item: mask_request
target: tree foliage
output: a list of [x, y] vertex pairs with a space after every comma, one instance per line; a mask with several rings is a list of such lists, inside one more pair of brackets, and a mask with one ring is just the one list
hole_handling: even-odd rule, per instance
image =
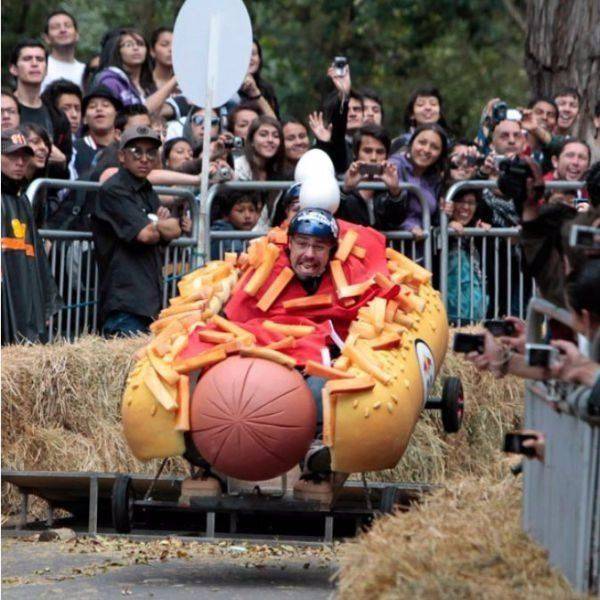
[[[444, 95], [448, 120], [455, 134], [474, 133], [482, 105], [491, 97], [501, 96], [512, 103], [522, 103], [527, 99], [528, 85], [523, 66], [524, 35], [500, 3], [494, 0], [376, 0], [247, 0], [255, 31], [263, 46], [266, 78], [274, 83], [285, 115], [303, 118], [320, 104], [323, 94], [332, 88], [324, 75], [333, 56], [345, 54], [350, 60], [354, 87], [373, 87], [384, 99], [386, 122], [393, 134], [400, 132], [405, 103], [412, 89], [425, 83], [436, 84]], [[79, 19], [81, 36], [79, 55], [87, 60], [95, 53], [103, 33], [110, 28], [133, 24], [148, 35], [155, 26], [172, 24], [182, 0], [139, 0], [135, 2], [72, 0], [56, 3], [37, 0], [3, 0], [2, 47], [5, 57], [17, 39], [25, 35], [40, 35], [46, 12], [59, 6], [71, 11]], [[7, 67], [5, 58], [3, 75]]]

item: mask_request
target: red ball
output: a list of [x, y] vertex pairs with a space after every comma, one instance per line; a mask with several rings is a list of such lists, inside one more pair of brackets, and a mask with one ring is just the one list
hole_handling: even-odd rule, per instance
[[191, 437], [200, 454], [217, 470], [226, 475], [243, 480], [260, 481], [281, 475], [295, 466], [304, 456], [315, 434], [316, 424], [316, 406], [312, 395], [301, 374], [297, 371], [264, 359], [233, 356], [213, 367], [201, 377], [193, 393], [191, 404]]

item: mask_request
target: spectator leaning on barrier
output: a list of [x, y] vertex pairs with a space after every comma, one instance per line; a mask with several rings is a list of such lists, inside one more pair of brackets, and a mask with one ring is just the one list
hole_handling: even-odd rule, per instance
[[51, 83], [45, 90], [42, 95], [42, 100], [46, 103], [51, 104], [55, 109], [64, 113], [69, 121], [73, 144], [80, 131], [82, 118], [82, 96], [81, 89], [75, 84], [65, 79], [58, 79]]
[[1, 96], [1, 127], [2, 131], [9, 129], [15, 129], [19, 127], [20, 123], [20, 118], [18, 101], [13, 92], [7, 89], [2, 89]]
[[15, 95], [19, 103], [19, 110], [22, 124], [31, 122], [39, 125], [47, 131], [53, 141], [53, 147], [50, 162], [67, 164], [70, 159], [72, 148], [70, 124], [64, 113], [55, 109], [51, 104], [43, 101], [40, 94], [41, 84], [47, 69], [47, 56], [46, 49], [40, 41], [27, 39], [18, 43], [12, 51], [9, 61], [9, 71], [17, 81]]
[[1, 137], [1, 151], [2, 191], [1, 198], [2, 286], [2, 345], [25, 340], [32, 342], [47, 341], [47, 320], [62, 307], [43, 246], [38, 234], [29, 200], [23, 193], [23, 187], [26, 182], [26, 173], [34, 152], [28, 145], [21, 130], [4, 130]]
[[[251, 231], [257, 224], [262, 207], [262, 202], [256, 193], [242, 191], [228, 190], [219, 200], [222, 217], [211, 224], [211, 230], [220, 231]], [[245, 240], [212, 240], [211, 245], [211, 259], [222, 257], [222, 252], [243, 252], [245, 247]]]
[[45, 42], [50, 48], [50, 54], [48, 58], [48, 66], [46, 75], [42, 84], [42, 90], [55, 81], [61, 79], [65, 79], [80, 87], [82, 86], [85, 64], [75, 59], [75, 54], [79, 36], [77, 22], [74, 16], [68, 12], [63, 10], [53, 11], [47, 18], [43, 38]]
[[[432, 224], [436, 221], [438, 210], [438, 203], [446, 177], [446, 167], [448, 148], [448, 139], [443, 129], [435, 123], [420, 125], [414, 130], [409, 142], [407, 151], [391, 156], [389, 161], [397, 167], [399, 181], [413, 184], [419, 186], [425, 198]], [[406, 217], [401, 226], [403, 230], [411, 232], [417, 238], [424, 238], [423, 221], [423, 209], [417, 195], [409, 193]]]
[[104, 183], [98, 195], [92, 215], [92, 227], [100, 279], [99, 308], [103, 334], [107, 336], [132, 334], [146, 330], [161, 308], [162, 292], [162, 264], [159, 246], [167, 243], [181, 234], [178, 220], [169, 216], [169, 210], [159, 206], [159, 200], [147, 178], [158, 156], [160, 140], [153, 130], [145, 126], [135, 126], [124, 131], [120, 141], [119, 152], [120, 168], [116, 174]]
[[[387, 160], [390, 146], [390, 138], [383, 128], [377, 125], [371, 124], [361, 127], [354, 135], [354, 155], [356, 160], [352, 163], [345, 175], [340, 206], [336, 214], [336, 218], [382, 230], [391, 230], [399, 228], [405, 217], [406, 199], [402, 196], [399, 184], [397, 168]], [[387, 191], [379, 192], [372, 190], [357, 190], [359, 183], [369, 181], [382, 182], [387, 186]], [[382, 173], [370, 174], [364, 170], [377, 167]]]

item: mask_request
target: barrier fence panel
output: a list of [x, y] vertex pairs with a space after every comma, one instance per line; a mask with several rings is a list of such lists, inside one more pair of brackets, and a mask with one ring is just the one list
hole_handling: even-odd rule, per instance
[[[560, 569], [578, 592], [596, 594], [600, 593], [600, 419], [589, 406], [589, 391], [553, 382], [529, 382], [526, 386], [525, 428], [543, 432], [546, 438], [545, 461], [526, 460], [524, 466], [523, 529], [548, 550], [550, 563]], [[544, 320], [550, 317], [572, 328], [572, 320], [567, 312], [541, 299], [533, 299], [529, 305], [527, 338], [530, 343], [542, 341]], [[597, 343], [593, 359], [599, 360]]]
[[[208, 260], [221, 257], [229, 244], [238, 239], [245, 248], [248, 240], [264, 234], [264, 232], [216, 231], [210, 231], [211, 215], [213, 204], [219, 193], [228, 190], [250, 191], [261, 192], [275, 191], [284, 192], [296, 182], [288, 181], [271, 182], [251, 181], [246, 182], [236, 181], [211, 186], [209, 191], [206, 204], [201, 207], [201, 223], [197, 256]], [[401, 183], [400, 188], [415, 194], [421, 203], [423, 214], [423, 228], [425, 235], [423, 240], [417, 240], [412, 233], [405, 231], [395, 231], [381, 232], [387, 237], [389, 245], [420, 263], [428, 269], [432, 270], [432, 234], [431, 221], [426, 201], [419, 187], [412, 184]], [[384, 183], [364, 183], [359, 185], [359, 189], [383, 191], [387, 189]], [[212, 241], [217, 241], [218, 252], [213, 257], [212, 248]]]
[[[480, 321], [485, 318], [498, 318], [508, 314], [524, 318], [528, 301], [534, 294], [535, 287], [533, 279], [523, 273], [521, 251], [519, 243], [520, 228], [494, 228], [487, 230], [476, 228], [466, 228], [460, 233], [450, 229], [448, 216], [443, 211], [440, 218], [439, 285], [451, 322], [459, 326]], [[467, 189], [476, 190], [496, 188], [496, 182], [487, 180], [455, 182], [446, 195], [446, 203], [452, 203], [459, 192]], [[547, 187], [551, 189], [581, 189], [585, 182], [547, 182]]]

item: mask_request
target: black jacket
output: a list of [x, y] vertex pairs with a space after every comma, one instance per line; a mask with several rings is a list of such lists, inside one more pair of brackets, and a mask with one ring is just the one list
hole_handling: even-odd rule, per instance
[[369, 211], [368, 203], [360, 195], [358, 190], [347, 193], [342, 193], [340, 205], [336, 213], [336, 217], [353, 223], [377, 229], [381, 231], [388, 231], [398, 229], [406, 214], [406, 207], [405, 194], [394, 198], [388, 191], [377, 193], [373, 196], [372, 203], [373, 210]]

